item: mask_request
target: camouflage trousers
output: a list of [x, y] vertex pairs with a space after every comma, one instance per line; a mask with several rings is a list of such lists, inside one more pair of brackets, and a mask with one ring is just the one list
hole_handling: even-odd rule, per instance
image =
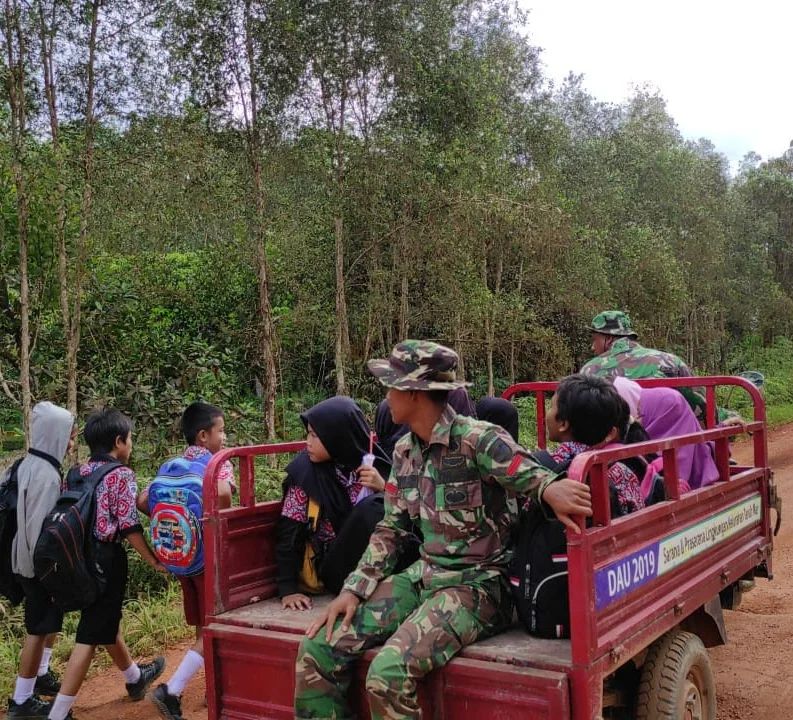
[[510, 592], [502, 578], [489, 579], [477, 584], [427, 589], [411, 579], [408, 573], [400, 573], [381, 582], [370, 599], [358, 608], [347, 632], [342, 631], [340, 619], [335, 625], [330, 644], [326, 642], [324, 628], [312, 639], [304, 638], [299, 649], [296, 665], [295, 718], [321, 718], [338, 720], [353, 717], [347, 698], [355, 660], [368, 649], [386, 642], [371, 662], [366, 679], [366, 689], [372, 719], [422, 718], [417, 695], [417, 681], [434, 669], [443, 666], [465, 646], [505, 628], [511, 619]]

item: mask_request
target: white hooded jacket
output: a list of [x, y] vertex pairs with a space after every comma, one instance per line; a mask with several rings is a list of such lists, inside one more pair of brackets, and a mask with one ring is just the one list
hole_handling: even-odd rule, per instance
[[[15, 573], [27, 578], [34, 577], [33, 554], [45, 517], [54, 506], [61, 493], [61, 476], [50, 462], [34, 455], [27, 454], [20, 464], [17, 472], [18, 490], [17, 521], [19, 527], [12, 546], [12, 568]], [[32, 411], [30, 447], [52, 456], [56, 461], [62, 462], [65, 456], [75, 419], [68, 411], [45, 400], [35, 405]], [[7, 472], [3, 482], [7, 480]]]

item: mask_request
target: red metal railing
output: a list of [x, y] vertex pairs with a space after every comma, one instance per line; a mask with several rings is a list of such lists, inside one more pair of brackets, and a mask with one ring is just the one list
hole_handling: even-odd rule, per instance
[[[207, 614], [211, 616], [245, 603], [256, 597], [265, 598], [275, 593], [275, 576], [274, 555], [268, 567], [256, 573], [236, 572], [240, 564], [244, 564], [244, 559], [228, 549], [228, 538], [233, 536], [237, 539], [244, 534], [251, 536], [249, 552], [260, 552], [262, 547], [274, 553], [275, 526], [281, 503], [277, 501], [256, 505], [254, 459], [263, 456], [298, 452], [305, 448], [305, 440], [224, 449], [213, 456], [207, 468], [203, 489], [204, 515], [202, 520], [206, 571], [204, 579], [205, 605]], [[218, 505], [217, 474], [223, 463], [235, 458], [239, 459], [239, 507], [220, 510]], [[255, 542], [257, 536], [263, 541]]]
[[[770, 564], [771, 536], [768, 491], [767, 445], [764, 402], [758, 389], [740, 377], [708, 377], [640, 380], [642, 387], [699, 387], [705, 389], [708, 429], [696, 434], [583, 453], [575, 471], [571, 466], [570, 475], [591, 485], [594, 516], [590, 528], [580, 518], [581, 533], [568, 532], [568, 564], [570, 593], [572, 670], [571, 681], [573, 718], [590, 720], [592, 708], [600, 708], [603, 678], [717, 594], [728, 582], [733, 581], [765, 559]], [[657, 578], [638, 591], [600, 610], [596, 609], [595, 573], [621, 557], [626, 557], [676, 529], [690, 527], [724, 509], [759, 494], [763, 509], [761, 523], [747, 528], [724, 543], [691, 560], [663, 578]], [[611, 521], [607, 475], [610, 462], [652, 452], [663, 454], [667, 501], [630, 516]], [[729, 438], [742, 430], [734, 427], [715, 428], [717, 386], [741, 386], [753, 401], [753, 419], [744, 429], [752, 434], [754, 460], [752, 466], [739, 468], [729, 466]], [[678, 484], [677, 453], [684, 446], [705, 441], [714, 441], [716, 462], [722, 482], [680, 496]], [[501, 395], [509, 400], [522, 393], [536, 394], [538, 445], [545, 447], [545, 399], [555, 390], [557, 382], [520, 383], [509, 388]]]

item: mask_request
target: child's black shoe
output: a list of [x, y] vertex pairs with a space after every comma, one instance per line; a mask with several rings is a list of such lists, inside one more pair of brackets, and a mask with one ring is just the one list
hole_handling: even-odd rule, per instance
[[37, 676], [35, 684], [34, 692], [39, 695], [54, 696], [60, 691], [60, 682], [55, 674], [52, 670], [48, 669], [44, 675]]
[[139, 665], [140, 673], [140, 677], [136, 683], [126, 683], [126, 688], [130, 698], [134, 701], [138, 701], [144, 698], [145, 694], [152, 682], [158, 678], [164, 670], [165, 664], [165, 660], [161, 655], [150, 662]]
[[23, 703], [17, 704], [13, 699], [9, 699], [7, 715], [8, 720], [37, 720], [41, 718], [47, 718], [49, 714], [51, 706], [49, 702], [43, 701], [34, 694]]
[[151, 700], [160, 712], [161, 716], [167, 720], [183, 720], [181, 709], [180, 697], [168, 693], [167, 684], [160, 684], [149, 696]]

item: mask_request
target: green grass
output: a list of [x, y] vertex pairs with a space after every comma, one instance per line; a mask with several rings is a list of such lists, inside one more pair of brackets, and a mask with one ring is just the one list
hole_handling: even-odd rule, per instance
[[770, 427], [774, 427], [788, 423], [793, 421], [793, 403], [783, 403], [783, 404], [767, 406], [767, 422]]

